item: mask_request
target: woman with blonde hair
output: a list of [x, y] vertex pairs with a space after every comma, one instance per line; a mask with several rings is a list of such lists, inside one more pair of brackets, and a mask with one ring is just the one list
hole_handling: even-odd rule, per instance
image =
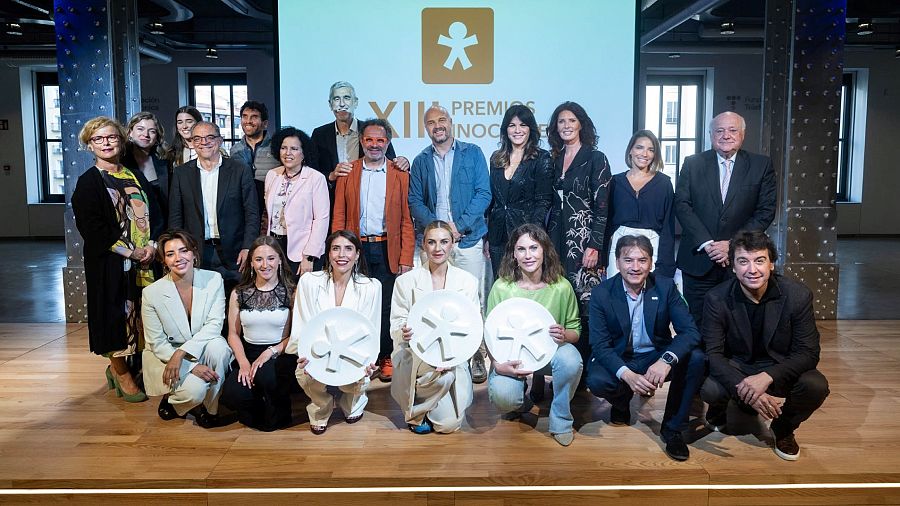
[[155, 239], [161, 230], [161, 213], [149, 183], [141, 171], [128, 169], [119, 162], [125, 143], [125, 129], [116, 121], [107, 117], [97, 117], [86, 122], [79, 135], [80, 142], [94, 155], [94, 164], [79, 177], [71, 199], [76, 226], [82, 236], [88, 315], [90, 350], [111, 360], [106, 372], [108, 387], [129, 402], [140, 402], [148, 399], [133, 379], [140, 371], [140, 361], [136, 356], [141, 344], [138, 306], [142, 289], [155, 281], [151, 266], [156, 254]]
[[468, 361], [448, 369], [434, 367], [424, 362], [411, 351], [409, 343], [414, 334], [407, 324], [407, 319], [415, 298], [436, 290], [451, 290], [461, 293], [476, 306], [480, 306], [478, 294], [479, 284], [477, 279], [469, 273], [450, 264], [449, 259], [453, 246], [453, 230], [447, 222], [437, 220], [425, 227], [422, 247], [427, 259], [421, 266], [399, 276], [395, 282], [391, 303], [390, 328], [394, 343], [394, 350], [391, 356], [394, 368], [390, 392], [403, 411], [409, 430], [420, 435], [432, 432], [449, 433], [460, 429], [466, 410], [473, 400], [473, 387]]

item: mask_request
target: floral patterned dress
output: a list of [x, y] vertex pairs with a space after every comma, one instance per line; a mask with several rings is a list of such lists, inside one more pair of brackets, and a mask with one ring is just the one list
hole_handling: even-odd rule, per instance
[[[556, 247], [567, 276], [575, 291], [583, 315], [585, 304], [589, 299], [591, 290], [601, 282], [599, 268], [602, 263], [600, 257], [605, 250], [604, 245], [608, 203], [608, 189], [611, 177], [608, 160], [604, 154], [587, 146], [582, 146], [566, 172], [562, 173], [563, 154], [554, 159], [554, 197], [550, 212], [548, 231]], [[582, 267], [583, 253], [589, 247], [598, 250], [598, 263], [596, 268], [588, 269]]]

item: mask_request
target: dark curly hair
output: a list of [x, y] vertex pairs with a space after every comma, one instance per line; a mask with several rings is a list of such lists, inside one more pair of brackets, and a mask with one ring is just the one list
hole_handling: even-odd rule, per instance
[[291, 126], [287, 126], [277, 131], [274, 135], [271, 142], [270, 147], [273, 158], [284, 164], [280, 157], [280, 150], [285, 139], [291, 137], [296, 137], [300, 140], [303, 157], [304, 165], [308, 165], [308, 162], [314, 159], [315, 150], [310, 137], [303, 131]]

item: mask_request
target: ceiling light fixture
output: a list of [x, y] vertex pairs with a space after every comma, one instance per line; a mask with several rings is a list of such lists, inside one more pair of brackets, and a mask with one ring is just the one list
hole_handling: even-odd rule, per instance
[[897, 46], [895, 50], [895, 58], [900, 59], [900, 46]]
[[163, 24], [159, 22], [152, 22], [147, 25], [149, 29], [151, 34], [158, 35], [164, 35], [165, 33]]
[[7, 23], [6, 34], [16, 36], [22, 36], [23, 34], [20, 24], [16, 23]]
[[720, 26], [720, 35], [735, 35], [735, 26], [733, 22], [723, 22]]
[[668, 54], [668, 58], [673, 59], [677, 59], [681, 57], [681, 54], [676, 52], [674, 52]]
[[871, 35], [875, 32], [874, 26], [871, 22], [865, 21], [867, 22], [860, 22], [858, 25], [856, 34], [860, 36], [866, 36]]
[[217, 51], [215, 48], [208, 48], [205, 56], [208, 58], [212, 59], [216, 59], [218, 58]]

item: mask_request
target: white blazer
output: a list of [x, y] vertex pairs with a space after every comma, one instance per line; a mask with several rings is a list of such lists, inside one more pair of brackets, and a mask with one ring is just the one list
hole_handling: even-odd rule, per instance
[[[392, 297], [390, 317], [390, 330], [395, 350], [399, 347], [408, 345], [402, 338], [401, 328], [405, 325], [411, 308], [419, 298], [433, 291], [431, 274], [427, 266], [423, 265], [397, 277], [395, 281]], [[481, 307], [478, 295], [479, 285], [477, 278], [461, 268], [449, 265], [445, 283], [445, 289], [459, 292], [474, 303], [477, 307]]]
[[[307, 273], [300, 277], [294, 302], [291, 331], [291, 336], [286, 349], [286, 353], [297, 354], [299, 337], [302, 330], [307, 323], [324, 310], [336, 307], [334, 284], [327, 273], [323, 271]], [[349, 308], [359, 312], [370, 320], [376, 330], [381, 328], [381, 284], [377, 279], [359, 276], [359, 280], [349, 282], [340, 307]]]
[[190, 323], [174, 283], [169, 274], [143, 289], [141, 314], [144, 328], [145, 348], [143, 355], [144, 384], [148, 395], [162, 395], [171, 392], [171, 388], [163, 383], [162, 376], [166, 364], [178, 348], [187, 354], [185, 358], [193, 362], [192, 369], [208, 343], [217, 339], [224, 339], [221, 335], [225, 314], [225, 302], [223, 281], [220, 273], [195, 268], [192, 286], [191, 319]]

